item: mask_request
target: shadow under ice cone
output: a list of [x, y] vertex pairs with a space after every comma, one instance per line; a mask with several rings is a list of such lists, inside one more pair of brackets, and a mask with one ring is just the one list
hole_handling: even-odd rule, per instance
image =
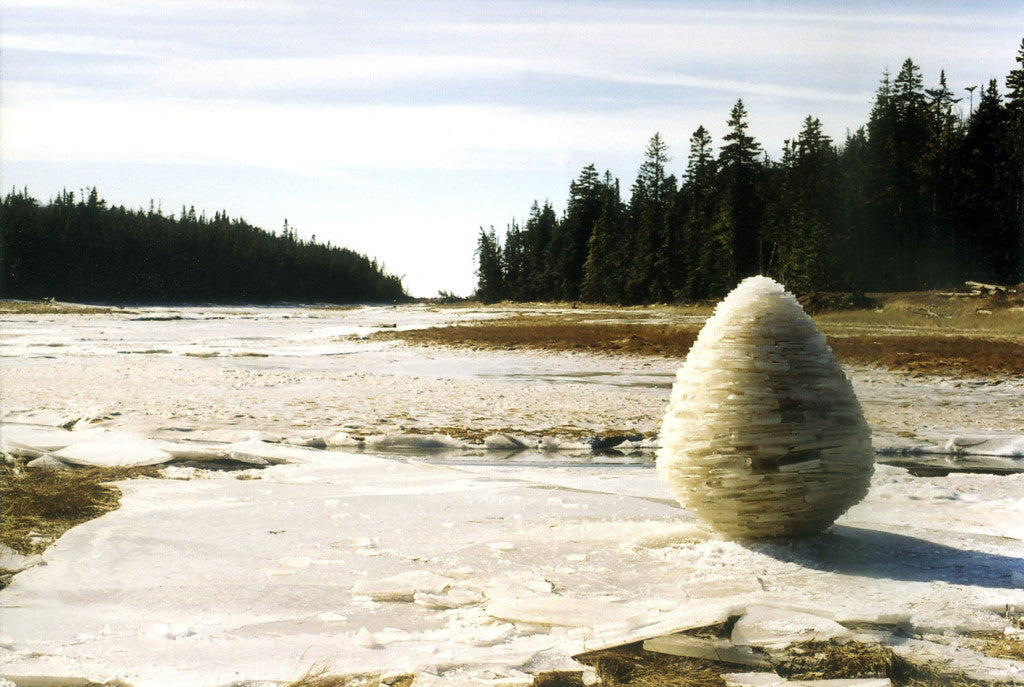
[[657, 470], [679, 501], [727, 537], [741, 539], [802, 535], [823, 531], [867, 493], [874, 463], [869, 430], [851, 385], [824, 339], [792, 294], [770, 278], [759, 276], [745, 279], [719, 305], [698, 336], [677, 376], [661, 431]]

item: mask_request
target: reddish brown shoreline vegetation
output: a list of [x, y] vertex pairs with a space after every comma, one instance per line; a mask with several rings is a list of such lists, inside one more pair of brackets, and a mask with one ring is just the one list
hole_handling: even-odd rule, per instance
[[[674, 357], [683, 358], [697, 336], [700, 325], [673, 325], [633, 323], [553, 321], [547, 318], [533, 317], [512, 317], [496, 321], [405, 331], [380, 332], [374, 336], [385, 339], [400, 339], [411, 343], [470, 347], [480, 349], [577, 351]], [[946, 373], [966, 375], [1024, 375], [1024, 342], [1002, 338], [988, 332], [947, 334], [940, 329], [924, 332], [908, 332], [904, 330], [860, 332], [843, 328], [834, 331], [825, 326], [828, 342], [838, 359], [845, 364], [882, 367], [891, 370], [916, 373]]]

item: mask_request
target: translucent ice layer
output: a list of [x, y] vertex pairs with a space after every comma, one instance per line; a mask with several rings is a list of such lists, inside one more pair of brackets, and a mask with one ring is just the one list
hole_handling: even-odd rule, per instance
[[852, 388], [823, 337], [792, 295], [772, 279], [760, 276], [746, 279], [720, 303], [700, 333], [677, 376], [661, 431], [658, 471], [678, 500], [723, 534], [734, 539], [800, 535], [824, 530], [866, 494], [873, 468], [870, 432]]

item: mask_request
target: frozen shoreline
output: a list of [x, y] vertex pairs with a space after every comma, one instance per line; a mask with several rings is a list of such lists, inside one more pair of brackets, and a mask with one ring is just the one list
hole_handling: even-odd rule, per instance
[[[925, 478], [879, 465], [868, 498], [843, 516], [832, 533], [803, 540], [745, 545], [718, 539], [677, 506], [648, 465], [615, 464], [544, 464], [543, 442], [560, 442], [561, 455], [591, 453], [580, 438], [626, 432], [648, 435], [629, 449], [650, 452], [678, 360], [577, 354], [460, 351], [367, 341], [365, 335], [379, 326], [422, 326], [454, 316], [421, 308], [254, 312], [250, 309], [177, 309], [183, 320], [158, 319], [168, 313], [4, 318], [0, 337], [3, 450], [31, 457], [33, 450], [79, 463], [234, 459], [253, 479], [177, 465], [163, 468], [168, 479], [124, 481], [122, 508], [69, 531], [0, 595], [0, 673], [122, 679], [133, 685], [225, 685], [247, 680], [288, 681], [318, 663], [339, 672], [413, 670], [424, 684], [464, 679], [527, 684], [530, 672], [573, 665], [572, 653], [669, 627], [686, 608], [759, 602], [809, 607], [842, 622], [897, 620], [921, 638], [1008, 627], [1000, 612], [1024, 605], [1024, 477], [964, 474]], [[954, 461], [986, 451], [1016, 462], [1024, 420], [1024, 381], [917, 377], [857, 367], [848, 371], [879, 447], [893, 453], [936, 450]], [[430, 463], [421, 432], [451, 434], [474, 429], [473, 446], [454, 446], [456, 454], [480, 459]], [[517, 454], [498, 439], [482, 442], [489, 433], [528, 440], [530, 448]], [[1024, 678], [1016, 668], [982, 662], [981, 674]]]
[[[478, 443], [489, 433], [584, 439], [610, 433], [656, 435], [680, 359], [527, 351], [468, 351], [365, 340], [367, 334], [383, 327], [408, 328], [497, 316], [501, 312], [410, 307], [329, 311], [290, 309], [174, 309], [103, 315], [0, 318], [0, 364], [3, 374], [2, 422], [116, 429], [152, 439], [232, 442], [251, 438], [325, 441], [343, 432], [356, 437], [418, 433], [455, 435], [469, 431]], [[887, 451], [971, 453], [991, 453], [992, 445], [977, 447], [971, 436], [1008, 437], [1024, 429], [1024, 378], [1005, 377], [997, 379], [915, 376], [868, 368], [846, 368], [880, 449]], [[1017, 445], [1006, 443], [997, 455], [1012, 455]]]

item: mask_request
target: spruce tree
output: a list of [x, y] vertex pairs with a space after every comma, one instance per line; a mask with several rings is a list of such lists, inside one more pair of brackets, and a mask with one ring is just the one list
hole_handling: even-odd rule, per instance
[[984, 91], [974, 115], [970, 118], [963, 144], [959, 211], [957, 219], [962, 237], [961, 244], [968, 253], [969, 272], [975, 280], [1014, 283], [1021, 281], [1024, 256], [1024, 240], [1020, 228], [1020, 195], [1023, 174], [1019, 140], [1013, 140], [1017, 121], [1003, 104], [996, 80], [992, 78]]
[[927, 225], [920, 257], [925, 264], [919, 276], [931, 287], [952, 285], [962, 280], [959, 251], [953, 221], [954, 211], [955, 179], [957, 172], [957, 155], [963, 135], [963, 126], [953, 107], [962, 99], [954, 98], [942, 69], [938, 88], [926, 89], [927, 103], [928, 135], [920, 161], [922, 198]]
[[477, 263], [477, 279], [476, 298], [485, 303], [493, 303], [501, 300], [504, 296], [504, 280], [501, 250], [493, 226], [487, 232], [481, 226], [478, 238], [478, 243], [476, 251]]
[[594, 165], [590, 164], [584, 167], [576, 181], [571, 182], [568, 203], [560, 228], [560, 239], [555, 250], [555, 281], [561, 298], [571, 300], [580, 298], [580, 287], [583, 280], [583, 273], [588, 251], [588, 242], [602, 211], [604, 187]]
[[549, 202], [545, 201], [543, 208], [534, 202], [524, 230], [526, 275], [523, 293], [516, 297], [520, 300], [550, 300], [556, 297], [554, 271], [555, 259], [553, 251], [553, 242], [557, 238], [558, 228], [557, 216]]
[[668, 146], [657, 132], [649, 142], [632, 191], [629, 210], [630, 223], [628, 245], [621, 246], [627, 257], [624, 274], [625, 280], [625, 300], [636, 303], [657, 300], [663, 301], [669, 299], [667, 255], [671, 250], [667, 224], [669, 207], [675, 190], [675, 180], [666, 173], [668, 159]]
[[830, 265], [830, 240], [836, 231], [835, 222], [837, 205], [838, 161], [831, 139], [823, 133], [821, 121], [808, 115], [797, 139], [786, 146], [782, 162], [773, 171], [776, 182], [772, 187], [772, 196], [766, 212], [769, 237], [770, 273], [776, 275], [793, 291], [801, 293], [830, 287], [828, 272]]
[[624, 247], [628, 240], [627, 233], [626, 208], [622, 204], [617, 180], [613, 180], [610, 173], [606, 173], [604, 185], [609, 191], [603, 194], [601, 212], [588, 242], [588, 255], [584, 267], [581, 289], [581, 298], [587, 301], [609, 303], [623, 303], [626, 297], [623, 276], [625, 268]]
[[[730, 287], [735, 272], [731, 236], [711, 237], [711, 231], [718, 201], [717, 182], [717, 165], [714, 155], [712, 139], [707, 130], [701, 124], [690, 138], [688, 159], [684, 183], [677, 203], [682, 212], [679, 231], [684, 270], [682, 277], [682, 291], [684, 296], [691, 299], [702, 299], [719, 295]], [[729, 275], [724, 279], [720, 278], [722, 273]]]
[[1021, 44], [1016, 57], [1016, 61], [1019, 66], [1008, 74], [1006, 78], [1007, 95], [1006, 100], [1006, 107], [1019, 118], [1024, 118], [1024, 39], [1022, 39]]
[[762, 218], [763, 202], [759, 185], [759, 171], [758, 157], [762, 148], [748, 132], [747, 113], [741, 98], [731, 110], [728, 122], [729, 132], [722, 138], [725, 142], [720, 152], [719, 159], [722, 199], [720, 211], [726, 214], [717, 225], [731, 232], [736, 275], [740, 279], [760, 273], [762, 269], [761, 240], [760, 226]]

